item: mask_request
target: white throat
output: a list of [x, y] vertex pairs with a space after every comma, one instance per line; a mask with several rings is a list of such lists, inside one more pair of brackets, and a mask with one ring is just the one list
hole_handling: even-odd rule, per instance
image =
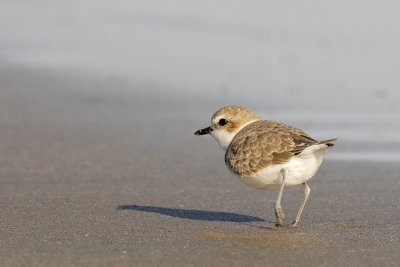
[[211, 134], [216, 140], [223, 149], [226, 150], [229, 146], [232, 141], [236, 135], [238, 133], [245, 127], [250, 124], [259, 120], [252, 120], [244, 124], [235, 131], [233, 132], [229, 132], [222, 129], [214, 129], [211, 133]]

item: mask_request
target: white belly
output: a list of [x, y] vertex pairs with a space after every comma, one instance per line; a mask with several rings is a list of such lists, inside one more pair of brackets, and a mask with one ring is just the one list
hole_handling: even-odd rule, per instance
[[255, 177], [239, 177], [240, 180], [250, 186], [260, 189], [270, 189], [279, 188], [282, 181], [282, 169], [286, 169], [286, 175], [285, 186], [292, 186], [301, 184], [313, 177], [320, 166], [322, 162], [322, 158], [326, 151], [327, 145], [315, 145], [306, 149], [300, 154], [295, 156], [286, 163], [265, 168], [256, 173]]

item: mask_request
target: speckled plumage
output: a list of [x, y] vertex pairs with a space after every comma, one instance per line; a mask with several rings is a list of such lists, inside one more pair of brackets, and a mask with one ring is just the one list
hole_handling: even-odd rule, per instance
[[225, 154], [225, 161], [228, 167], [235, 173], [240, 176], [245, 176], [250, 177], [255, 175], [260, 170], [269, 166], [282, 164], [288, 162], [294, 155], [298, 154], [306, 148], [312, 145], [320, 143], [312, 138], [301, 130], [297, 128], [273, 121], [259, 120], [248, 125], [238, 132], [232, 141]]

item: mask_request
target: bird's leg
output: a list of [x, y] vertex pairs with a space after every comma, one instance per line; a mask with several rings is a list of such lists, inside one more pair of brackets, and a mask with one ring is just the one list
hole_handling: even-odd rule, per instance
[[275, 205], [275, 209], [277, 220], [277, 224], [275, 225], [282, 227], [285, 225], [285, 215], [281, 206], [281, 200], [284, 187], [286, 178], [287, 170], [283, 169], [281, 170], [282, 176], [282, 180], [276, 203]]
[[310, 193], [310, 187], [306, 184], [308, 183], [304, 183], [304, 197], [302, 202], [300, 206], [295, 220], [292, 224], [292, 227], [296, 227], [298, 225], [300, 218], [301, 215], [304, 207], [306, 203]]

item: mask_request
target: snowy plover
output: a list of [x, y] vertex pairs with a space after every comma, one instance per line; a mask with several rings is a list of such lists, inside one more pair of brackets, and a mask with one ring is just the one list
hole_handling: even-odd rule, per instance
[[278, 195], [275, 206], [275, 211], [277, 219], [277, 226], [285, 226], [284, 214], [281, 204], [282, 193], [285, 186], [304, 185], [304, 197], [292, 226], [297, 226], [305, 204], [309, 196], [310, 189], [306, 182], [314, 176], [322, 161], [322, 158], [328, 147], [335, 145], [336, 139], [317, 141], [301, 130], [278, 122], [262, 120], [253, 112], [247, 108], [239, 106], [227, 106], [214, 113], [211, 120], [211, 126], [196, 131], [194, 135], [203, 135], [208, 134], [212, 135], [226, 152], [225, 157], [225, 162], [227, 166], [241, 181], [250, 186], [260, 189], [279, 189]]

